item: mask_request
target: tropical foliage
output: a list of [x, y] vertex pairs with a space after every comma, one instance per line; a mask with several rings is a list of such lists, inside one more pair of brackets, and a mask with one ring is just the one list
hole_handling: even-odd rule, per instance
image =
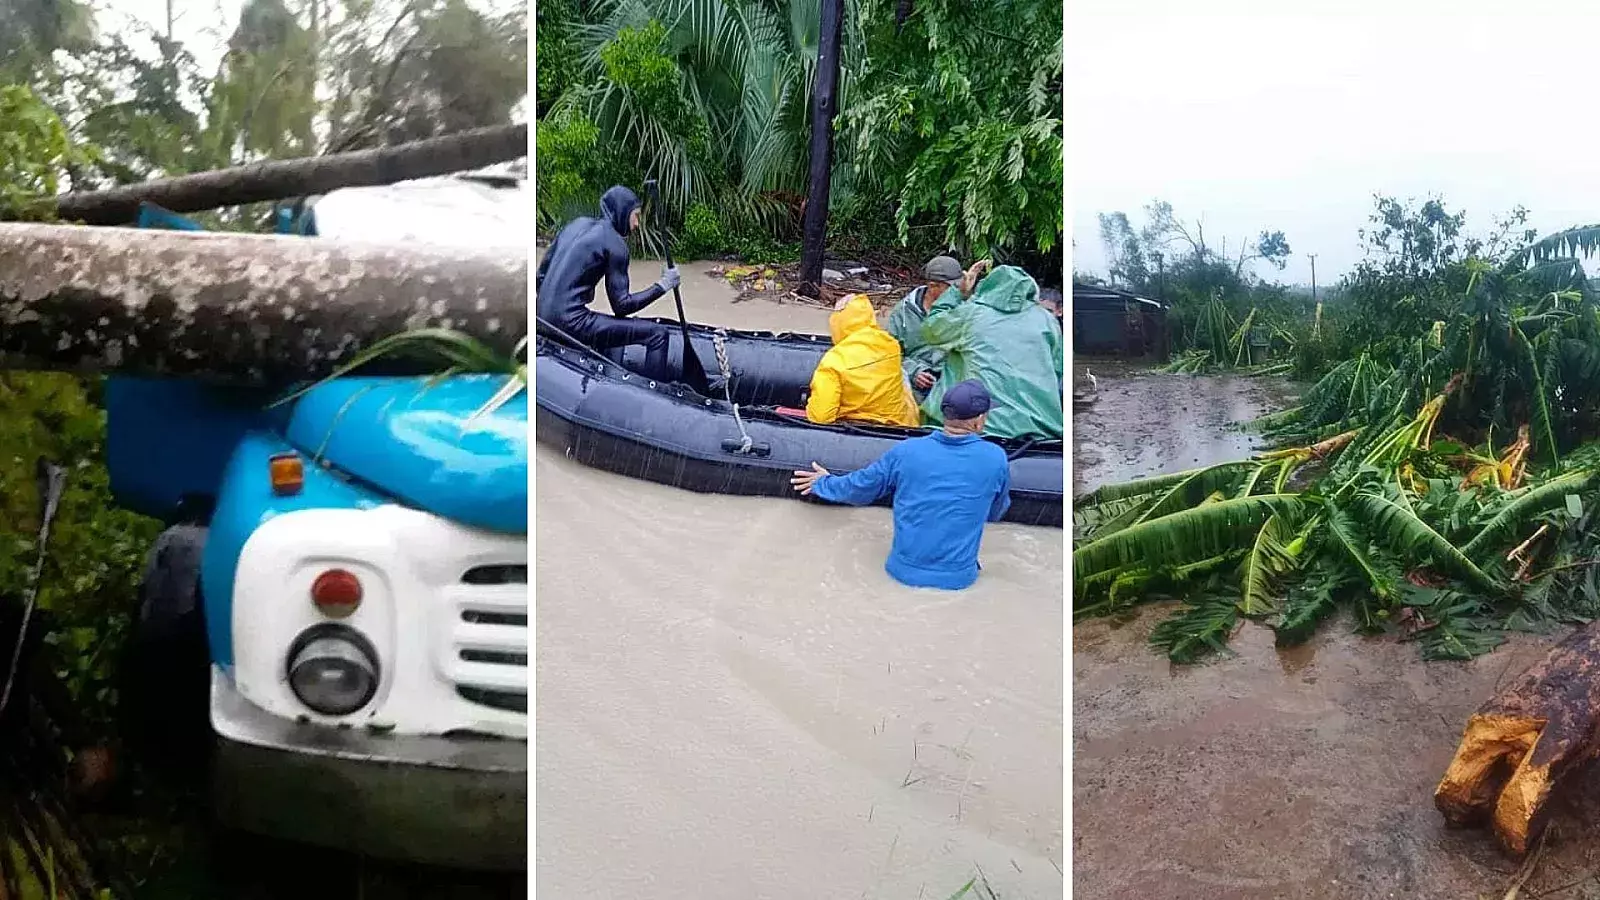
[[1505, 630], [1587, 620], [1600, 613], [1593, 512], [1600, 499], [1600, 312], [1581, 263], [1600, 246], [1600, 228], [1584, 227], [1536, 241], [1519, 210], [1480, 240], [1463, 235], [1463, 220], [1435, 200], [1417, 209], [1379, 197], [1366, 261], [1343, 283], [1339, 308], [1320, 337], [1321, 351], [1347, 354], [1304, 392], [1297, 406], [1255, 422], [1271, 447], [1250, 459], [1102, 488], [1079, 500], [1075, 514], [1075, 613], [1106, 614], [1158, 595], [1184, 598], [1179, 613], [1155, 631], [1151, 640], [1179, 661], [1221, 649], [1241, 617], [1260, 620], [1276, 629], [1280, 643], [1299, 643], [1338, 609], [1349, 609], [1362, 630], [1393, 630], [1419, 641], [1428, 658], [1465, 658], [1494, 647]]
[[1181, 219], [1168, 202], [1156, 201], [1144, 208], [1145, 224], [1137, 229], [1124, 211], [1100, 214], [1100, 238], [1106, 250], [1111, 283], [1168, 302], [1169, 346], [1175, 355], [1167, 371], [1192, 373], [1228, 367], [1275, 374], [1290, 367], [1284, 362], [1309, 336], [1312, 308], [1311, 299], [1262, 278], [1255, 270], [1258, 264], [1282, 271], [1292, 250], [1282, 231], [1265, 231], [1230, 250], [1226, 240], [1219, 246], [1206, 237], [1204, 222]]
[[[366, 148], [510, 120], [527, 93], [527, 12], [524, 3], [456, 0], [245, 0], [237, 20], [226, 24], [220, 61], [201, 68], [205, 48], [188, 47], [154, 26], [104, 32], [91, 4], [67, 0], [0, 1], [0, 220], [51, 218], [59, 190], [120, 184], [276, 157]], [[117, 508], [109, 492], [100, 380], [55, 373], [0, 373], [0, 498], [6, 509], [0, 533], [0, 633], [14, 635], [12, 616], [39, 560], [37, 462], [48, 459], [66, 469], [66, 488], [37, 580], [38, 609], [76, 725], [71, 742], [116, 746], [117, 668], [135, 609], [145, 556], [162, 525]], [[15, 697], [0, 725], [0, 896], [98, 897], [108, 882], [119, 896], [216, 896], [239, 892], [200, 882], [203, 858], [185, 851], [204, 842], [203, 806], [135, 777], [120, 810], [139, 813], [99, 822], [93, 841], [72, 820], [57, 733], [44, 748], [32, 732], [18, 735]], [[432, 336], [442, 366], [504, 371], [507, 388], [487, 409], [525, 389], [525, 367], [516, 360], [489, 360], [446, 335]], [[259, 229], [270, 221], [254, 208], [199, 215], [209, 228]], [[426, 340], [413, 337], [385, 343], [385, 352]], [[119, 769], [137, 772], [142, 761], [119, 756]]]
[[[820, 38], [819, 0], [567, 0], [539, 8], [538, 53], [541, 84], [538, 126], [541, 224], [548, 229], [593, 206], [607, 184], [657, 178], [676, 225], [696, 215], [694, 249], [709, 252], [771, 247], [796, 238], [807, 184], [811, 104]], [[1061, 231], [1061, 9], [1041, 0], [973, 4], [942, 0], [851, 0], [846, 5], [830, 216], [833, 235], [875, 245], [952, 246], [967, 254], [1045, 252], [1058, 248]]]
[[[62, 121], [70, 144], [88, 156], [63, 167], [62, 186], [96, 187], [223, 167], [254, 160], [368, 148], [508, 121], [527, 94], [527, 20], [524, 6], [493, 0], [247, 0], [226, 39], [217, 69], [203, 72], [192, 49], [150, 26], [98, 36], [88, 7], [61, 0], [22, 0], [29, 21], [64, 23], [58, 28], [37, 25], [24, 34], [39, 35], [11, 58], [0, 57], [0, 81], [30, 88]], [[207, 224], [255, 228], [258, 218], [235, 211]]]

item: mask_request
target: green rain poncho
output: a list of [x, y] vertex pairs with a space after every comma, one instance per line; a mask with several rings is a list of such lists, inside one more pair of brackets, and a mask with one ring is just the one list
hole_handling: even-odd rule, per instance
[[1000, 266], [979, 283], [970, 300], [960, 301], [958, 291], [947, 291], [934, 305], [923, 324], [922, 335], [929, 346], [946, 352], [942, 372], [922, 406], [924, 421], [936, 425], [943, 424], [939, 406], [948, 387], [972, 377], [981, 380], [996, 402], [986, 423], [985, 434], [1010, 438], [1019, 437], [1062, 438], [1064, 431], [1062, 392], [1064, 369], [1064, 348], [1061, 327], [1053, 315], [1037, 302], [1039, 290], [1035, 281], [1018, 267]]
[[[945, 356], [943, 349], [928, 346], [921, 332], [927, 317], [922, 305], [928, 286], [924, 285], [916, 288], [892, 308], [887, 318], [885, 328], [902, 346], [902, 371], [909, 382], [921, 371], [939, 372]], [[959, 287], [953, 286], [944, 293], [959, 293]]]

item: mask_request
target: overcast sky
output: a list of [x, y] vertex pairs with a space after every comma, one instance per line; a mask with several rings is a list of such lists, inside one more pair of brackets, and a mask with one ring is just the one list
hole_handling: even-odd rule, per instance
[[[243, 0], [172, 0], [174, 35], [196, 59], [200, 72], [213, 75], [220, 64], [227, 41], [238, 23]], [[130, 35], [130, 31], [143, 31], [141, 26], [165, 31], [168, 0], [100, 0], [96, 5], [98, 25], [103, 32]], [[531, 8], [529, 0], [475, 0], [471, 5], [485, 12], [503, 11], [519, 6]], [[512, 112], [513, 121], [526, 121], [528, 104], [525, 98]]]
[[1586, 48], [1600, 17], [1584, 3], [1522, 2], [1489, 6], [1428, 0], [1251, 2], [1247, 0], [1209, 0], [1204, 4], [1151, 0], [1073, 0], [1069, 3], [1067, 68], [1069, 213], [1076, 269], [1105, 273], [1096, 213], [1122, 209], [1140, 226], [1143, 206], [1155, 198], [1170, 200], [1181, 219], [1204, 218], [1209, 244], [1236, 243], [1265, 229], [1285, 231], [1294, 255], [1285, 273], [1261, 272], [1291, 282], [1309, 281], [1308, 253], [1316, 253], [1318, 283], [1328, 284], [1360, 258], [1358, 230], [1366, 224], [1375, 192], [1418, 198], [1441, 194], [1452, 211], [1466, 210], [1469, 230], [1488, 229], [1493, 217], [1521, 204], [1542, 233], [1600, 220], [1600, 155], [1593, 141], [1593, 54]]
[[[172, 0], [175, 37], [195, 56], [201, 71], [209, 74], [215, 71], [228, 37], [237, 24], [242, 0]], [[101, 0], [97, 8], [103, 11], [98, 18], [101, 29], [106, 32], [125, 33], [130, 24], [138, 22], [164, 32], [166, 25], [167, 0]]]

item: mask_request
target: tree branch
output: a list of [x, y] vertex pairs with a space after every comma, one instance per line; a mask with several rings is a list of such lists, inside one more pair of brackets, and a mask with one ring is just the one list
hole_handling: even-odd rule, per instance
[[149, 181], [104, 191], [67, 193], [57, 198], [57, 214], [62, 220], [98, 225], [126, 224], [136, 220], [140, 204], [149, 201], [179, 214], [322, 193], [345, 187], [380, 185], [468, 170], [525, 157], [528, 153], [527, 124], [512, 124], [471, 130], [401, 145], [319, 157], [266, 161], [220, 170]]

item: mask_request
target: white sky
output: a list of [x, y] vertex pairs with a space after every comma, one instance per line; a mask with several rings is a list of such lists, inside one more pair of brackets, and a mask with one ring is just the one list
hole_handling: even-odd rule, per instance
[[1536, 1], [1489, 5], [1428, 0], [1354, 0], [1336, 5], [1326, 0], [1208, 0], [1204, 5], [1170, 0], [1069, 0], [1066, 74], [1069, 212], [1077, 269], [1105, 273], [1096, 213], [1122, 209], [1139, 228], [1144, 205], [1156, 198], [1170, 200], [1181, 219], [1204, 218], [1208, 243], [1237, 242], [1264, 229], [1284, 230], [1294, 254], [1285, 273], [1260, 272], [1287, 282], [1309, 282], [1308, 253], [1316, 253], [1318, 283], [1328, 284], [1361, 257], [1357, 230], [1367, 224], [1374, 192], [1420, 198], [1439, 193], [1452, 211], [1466, 210], [1468, 230], [1487, 230], [1493, 218], [1521, 204], [1541, 233], [1600, 220], [1600, 164], [1593, 147], [1592, 53], [1586, 48], [1600, 21], [1600, 5]]
[[[216, 72], [228, 39], [237, 25], [243, 0], [172, 0], [174, 36], [195, 57], [201, 72], [209, 75]], [[165, 31], [168, 0], [97, 0], [97, 25], [102, 32], [128, 34], [130, 30], [142, 25]], [[474, 6], [484, 10], [504, 10], [518, 4], [531, 9], [528, 0], [479, 0]], [[526, 121], [528, 105], [526, 99], [512, 111], [513, 121]], [[530, 54], [530, 72], [529, 85], [533, 84]]]
[[[202, 72], [213, 73], [220, 62], [224, 45], [237, 24], [243, 0], [172, 0], [174, 16], [174, 35], [196, 58]], [[125, 33], [130, 22], [138, 22], [161, 31], [165, 29], [167, 0], [100, 0], [96, 8], [101, 11], [97, 18], [100, 29], [108, 33]]]

